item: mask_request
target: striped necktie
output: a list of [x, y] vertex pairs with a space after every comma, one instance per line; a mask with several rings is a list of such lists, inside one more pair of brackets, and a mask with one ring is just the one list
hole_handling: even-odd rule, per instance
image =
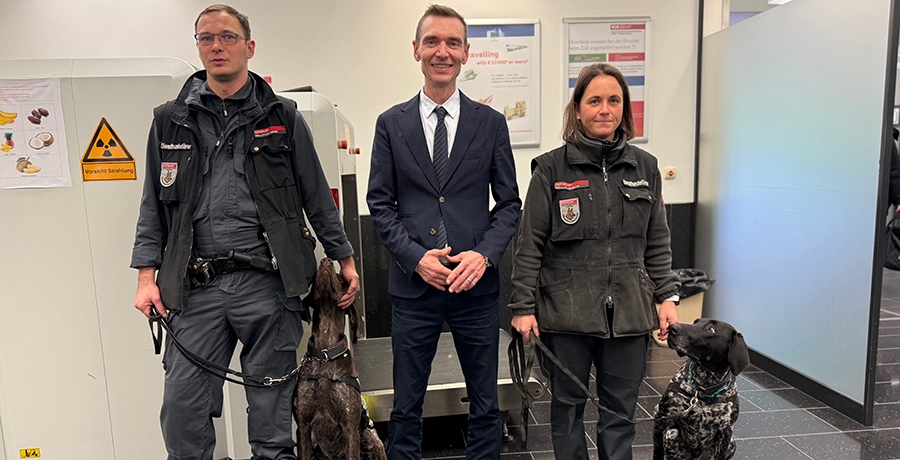
[[[439, 106], [433, 110], [437, 117], [437, 123], [434, 134], [433, 151], [433, 166], [440, 188], [443, 188], [445, 181], [445, 174], [448, 162], [448, 135], [445, 122], [445, 118], [448, 112], [443, 107]], [[437, 248], [441, 249], [447, 246], [447, 235], [443, 220], [440, 220], [436, 235]]]

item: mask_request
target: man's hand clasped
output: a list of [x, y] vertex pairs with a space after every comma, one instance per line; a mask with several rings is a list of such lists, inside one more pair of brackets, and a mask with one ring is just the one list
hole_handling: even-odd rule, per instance
[[[453, 256], [450, 255], [452, 248], [448, 247], [443, 249], [434, 249], [427, 251], [417, 266], [416, 271], [425, 282], [441, 291], [448, 290], [452, 293], [458, 293], [466, 291], [474, 287], [482, 278], [487, 268], [484, 256], [474, 251], [465, 251]], [[458, 264], [453, 270], [441, 263], [442, 258], [452, 264]]]

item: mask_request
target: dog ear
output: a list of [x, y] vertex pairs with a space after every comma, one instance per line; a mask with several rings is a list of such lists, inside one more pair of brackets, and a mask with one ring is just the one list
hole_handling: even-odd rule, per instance
[[346, 311], [349, 317], [349, 323], [350, 329], [352, 333], [351, 338], [352, 343], [356, 343], [359, 336], [359, 332], [358, 332], [360, 320], [359, 314], [354, 302], [350, 304]]
[[741, 333], [734, 331], [732, 337], [732, 343], [728, 355], [728, 360], [730, 369], [734, 375], [738, 375], [742, 371], [750, 364], [749, 350]]
[[312, 318], [311, 317], [311, 309], [316, 308], [316, 304], [313, 298], [315, 293], [309, 292], [307, 296], [303, 300], [303, 308], [301, 311], [301, 319], [305, 322], [310, 323]]

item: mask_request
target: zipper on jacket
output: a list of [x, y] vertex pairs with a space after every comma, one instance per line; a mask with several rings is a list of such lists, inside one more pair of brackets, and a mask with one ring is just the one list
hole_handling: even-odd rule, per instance
[[[188, 261], [184, 265], [184, 271], [182, 275], [183, 277], [187, 276], [187, 271], [191, 255], [193, 254], [193, 238], [194, 232], [192, 215], [191, 217], [190, 215], [188, 221], [191, 222], [190, 229], [190, 240], [187, 253], [188, 257]], [[179, 121], [172, 119], [172, 122], [187, 129], [193, 133], [196, 139], [201, 139], [200, 133], [196, 130], [194, 126], [186, 121], [181, 120]], [[187, 165], [190, 165], [193, 159], [192, 153], [187, 160]], [[206, 154], [208, 149], [204, 145], [203, 148], [204, 154]], [[181, 306], [182, 311], [185, 308], [184, 301]], [[196, 203], [193, 204], [196, 208]], [[198, 185], [198, 191], [199, 189], [199, 183]]]
[[[612, 228], [611, 219], [612, 221], [610, 190], [606, 165], [606, 158], [604, 154], [601, 164], [604, 180], [604, 185], [606, 190], [607, 230], [607, 261], [606, 265], [609, 269], [607, 276], [607, 288], [611, 291], [613, 286], [612, 279], [612, 247], [611, 238]], [[607, 315], [613, 314], [613, 300], [611, 294], [608, 294], [606, 301]], [[614, 322], [607, 319], [608, 324], [610, 325], [609, 338], [615, 337], [612, 328]]]

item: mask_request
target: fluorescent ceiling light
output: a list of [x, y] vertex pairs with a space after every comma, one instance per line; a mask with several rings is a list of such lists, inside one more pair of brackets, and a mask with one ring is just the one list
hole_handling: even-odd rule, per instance
[[768, 0], [768, 4], [773, 5], [782, 5], [792, 0]]

